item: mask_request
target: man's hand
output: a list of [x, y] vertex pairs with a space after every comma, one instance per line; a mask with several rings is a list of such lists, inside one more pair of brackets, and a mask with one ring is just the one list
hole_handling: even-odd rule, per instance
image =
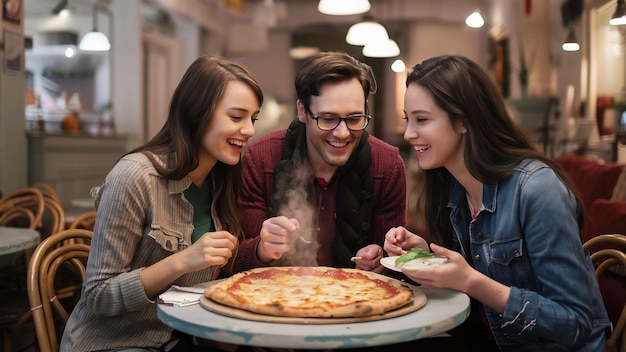
[[284, 253], [288, 252], [291, 248], [291, 238], [293, 234], [300, 230], [300, 223], [294, 218], [288, 218], [284, 216], [275, 217], [264, 220], [260, 233], [260, 241], [257, 250], [257, 256], [260, 261], [264, 263], [268, 263], [272, 260], [280, 259]]
[[383, 258], [383, 253], [382, 248], [378, 245], [372, 244], [360, 249], [353, 260], [356, 264], [356, 268], [358, 269], [380, 273], [382, 272], [384, 268], [379, 261]]

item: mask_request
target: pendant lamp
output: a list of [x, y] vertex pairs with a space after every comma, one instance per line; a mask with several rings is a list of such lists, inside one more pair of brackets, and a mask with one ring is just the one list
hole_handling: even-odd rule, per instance
[[364, 13], [370, 10], [371, 6], [368, 0], [320, 0], [318, 4], [318, 11], [323, 14], [330, 15], [352, 15], [357, 14]]
[[484, 24], [484, 20], [482, 16], [478, 10], [476, 10], [468, 16], [465, 21], [466, 25], [472, 28], [481, 28]]
[[55, 6], [52, 10], [52, 14], [54, 15], [58, 15], [60, 14], [64, 11], [69, 11], [68, 2], [67, 0], [60, 0]]
[[365, 15], [362, 20], [362, 21], [351, 26], [348, 31], [346, 37], [346, 42], [353, 45], [363, 46], [370, 42], [381, 41], [387, 40], [389, 37], [385, 27], [375, 21], [371, 15]]
[[574, 29], [570, 27], [568, 34], [565, 41], [562, 45], [562, 49], [565, 51], [576, 51], [580, 50], [580, 46], [576, 38], [575, 34]]
[[111, 45], [108, 39], [104, 33], [98, 31], [97, 26], [97, 14], [98, 8], [96, 4], [93, 11], [93, 30], [85, 34], [81, 40], [79, 46], [79, 50], [90, 51], [106, 51], [110, 50]]
[[610, 21], [608, 22], [612, 25], [626, 25], [626, 7], [625, 0], [617, 0], [617, 4], [616, 9]]
[[386, 40], [378, 41], [369, 43], [364, 46], [362, 52], [364, 56], [375, 58], [381, 58], [394, 57], [400, 55], [400, 50], [396, 42], [390, 38]]
[[401, 59], [397, 59], [392, 63], [391, 67], [392, 71], [398, 73], [406, 71], [406, 66], [403, 60]]

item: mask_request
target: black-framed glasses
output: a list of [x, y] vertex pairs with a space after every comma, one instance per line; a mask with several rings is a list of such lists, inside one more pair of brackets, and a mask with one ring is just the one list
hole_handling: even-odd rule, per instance
[[364, 114], [352, 114], [342, 117], [336, 114], [330, 113], [324, 113], [315, 115], [309, 109], [309, 114], [312, 119], [316, 120], [317, 125], [319, 129], [325, 131], [329, 131], [333, 130], [338, 127], [341, 122], [345, 121], [347, 128], [353, 131], [360, 131], [365, 129], [368, 125], [372, 115]]

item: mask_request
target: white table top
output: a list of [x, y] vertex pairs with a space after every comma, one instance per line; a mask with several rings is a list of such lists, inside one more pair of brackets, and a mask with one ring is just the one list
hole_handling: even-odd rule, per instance
[[353, 348], [391, 344], [414, 340], [438, 335], [459, 325], [470, 315], [470, 300], [466, 294], [451, 290], [421, 286], [418, 289], [425, 293], [428, 298], [426, 305], [419, 310], [397, 317], [381, 320], [365, 322], [316, 325], [261, 322], [234, 318], [211, 312], [198, 304], [184, 307], [176, 307], [159, 303], [157, 309], [159, 319], [177, 330], [206, 339], [235, 344], [277, 348], [318, 349]]
[[35, 230], [25, 228], [9, 227], [4, 227], [0, 226], [0, 255], [3, 255], [20, 252], [37, 246], [41, 240], [39, 232]]

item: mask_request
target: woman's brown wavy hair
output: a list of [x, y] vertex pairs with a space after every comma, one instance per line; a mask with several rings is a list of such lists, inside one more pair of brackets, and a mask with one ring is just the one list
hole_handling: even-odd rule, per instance
[[[503, 97], [494, 82], [480, 66], [468, 58], [457, 55], [444, 55], [429, 59], [413, 67], [406, 80], [406, 86], [417, 84], [429, 91], [438, 107], [446, 111], [453, 125], [461, 123], [467, 130], [464, 140], [464, 158], [466, 166], [472, 176], [482, 182], [489, 183], [496, 182], [512, 175], [520, 162], [528, 158], [537, 159], [547, 164], [576, 196], [578, 222], [581, 229], [583, 222], [583, 209], [579, 198], [571, 187], [571, 183], [558, 165], [539, 151], [524, 132], [508, 113]], [[429, 233], [432, 239], [448, 246], [450, 245], [452, 230], [447, 207], [451, 175], [444, 167], [424, 171], [426, 204], [424, 213]]]
[[[159, 174], [166, 178], [180, 180], [198, 167], [202, 139], [214, 114], [217, 104], [221, 99], [228, 83], [232, 81], [238, 81], [247, 85], [254, 93], [260, 106], [263, 101], [263, 93], [258, 83], [244, 67], [230, 61], [210, 56], [203, 56], [195, 60], [188, 68], [174, 92], [170, 104], [170, 108], [167, 120], [162, 128], [150, 141], [130, 152], [141, 152], [149, 158]], [[241, 187], [241, 163], [234, 165], [228, 165], [218, 161], [210, 174], [213, 190], [215, 209], [219, 216], [223, 229], [237, 236], [240, 241], [244, 238], [236, 199]], [[154, 155], [168, 155], [175, 156], [167, 167], [160, 166]]]

